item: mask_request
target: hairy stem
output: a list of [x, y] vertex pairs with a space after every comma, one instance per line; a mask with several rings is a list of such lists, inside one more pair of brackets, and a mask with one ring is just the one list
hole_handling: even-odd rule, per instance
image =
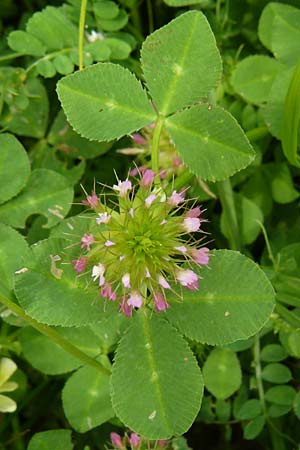
[[218, 182], [217, 185], [220, 200], [225, 218], [226, 227], [229, 235], [228, 239], [231, 249], [236, 250], [241, 250], [242, 246], [241, 241], [240, 228], [238, 222], [235, 204], [234, 199], [233, 192], [230, 180], [226, 178], [226, 180]]
[[8, 308], [12, 311], [18, 316], [30, 324], [34, 328], [42, 334], [46, 336], [51, 340], [58, 345], [64, 350], [79, 360], [84, 364], [90, 365], [95, 368], [102, 373], [108, 376], [110, 375], [110, 371], [100, 363], [96, 360], [90, 357], [68, 341], [64, 338], [52, 328], [44, 324], [39, 323], [34, 319], [27, 315], [23, 309], [15, 303], [4, 296], [0, 295], [0, 302], [4, 304]]
[[78, 43], [79, 63], [79, 70], [83, 70], [83, 51], [84, 41], [85, 21], [87, 4], [87, 0], [81, 0], [81, 6], [79, 24], [79, 38]]

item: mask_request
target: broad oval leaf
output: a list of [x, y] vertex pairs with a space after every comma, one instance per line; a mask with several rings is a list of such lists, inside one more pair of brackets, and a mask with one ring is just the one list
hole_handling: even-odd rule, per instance
[[185, 341], [166, 321], [155, 315], [151, 317], [140, 311], [134, 318], [131, 326], [119, 344], [112, 373], [112, 401], [116, 414], [122, 421], [127, 426], [143, 436], [152, 439], [167, 439], [174, 435], [181, 435], [190, 427], [200, 407], [203, 389], [203, 383], [201, 373], [193, 355]]
[[18, 196], [0, 206], [0, 221], [17, 228], [24, 228], [27, 218], [33, 214], [43, 214], [48, 220], [45, 227], [49, 228], [60, 222], [70, 209], [73, 198], [73, 188], [71, 187], [67, 178], [51, 170], [43, 169], [35, 169], [32, 173], [26, 186]]
[[[262, 212], [258, 205], [254, 202], [241, 194], [236, 193], [234, 196], [234, 200], [236, 209], [237, 219], [240, 226], [241, 236], [244, 243], [248, 245], [255, 241], [261, 231], [260, 223], [262, 223], [264, 219]], [[221, 214], [221, 219], [220, 224], [222, 233], [228, 238], [230, 235], [229, 225], [227, 224], [224, 209]]]
[[34, 36], [22, 30], [17, 30], [11, 32], [8, 36], [8, 44], [11, 49], [17, 52], [30, 55], [37, 56], [42, 56], [45, 52], [45, 48], [41, 41]]
[[222, 69], [221, 59], [217, 48], [215, 39], [205, 15], [199, 11], [191, 11], [181, 15], [163, 27], [151, 34], [145, 41], [142, 47], [141, 58], [142, 66], [147, 85], [157, 108], [164, 116], [202, 99], [206, 99], [213, 88], [215, 88], [220, 78]]
[[[106, 422], [115, 415], [111, 404], [109, 384], [109, 377], [91, 366], [86, 366], [81, 368], [68, 379], [62, 391], [62, 398], [64, 411], [67, 418], [74, 429], [80, 433], [84, 433], [99, 425]], [[110, 364], [107, 357], [101, 357], [100, 362], [109, 368]]]
[[91, 140], [108, 141], [130, 133], [139, 129], [153, 121], [156, 115], [140, 83], [130, 71], [118, 65], [109, 63], [99, 63], [68, 76], [59, 81], [57, 88], [57, 92], [68, 120], [75, 130], [81, 135]]
[[179, 303], [177, 297], [169, 295], [168, 301], [175, 300], [167, 312], [168, 319], [183, 333], [190, 338], [205, 343], [213, 345], [224, 345], [239, 340], [248, 338], [256, 333], [267, 321], [274, 308], [274, 291], [269, 281], [264, 273], [252, 260], [237, 252], [226, 250], [212, 251], [212, 257], [209, 267], [204, 267], [198, 273], [202, 278], [198, 292], [185, 290], [183, 294], [183, 301]]
[[267, 48], [272, 51], [276, 58], [289, 65], [293, 65], [295, 61], [295, 55], [299, 54], [300, 48], [300, 30], [299, 26], [300, 16], [300, 10], [290, 5], [281, 4], [281, 3], [270, 2], [264, 9], [259, 22], [259, 27], [258, 31], [260, 39]]
[[1, 148], [0, 159], [0, 176], [1, 180], [0, 189], [0, 203], [2, 203], [17, 195], [25, 185], [30, 175], [30, 163], [26, 152], [24, 148], [16, 138], [9, 134], [5, 133], [0, 135], [0, 144]]
[[[80, 361], [69, 353], [68, 353], [46, 336], [29, 327], [25, 327], [20, 330], [19, 338], [24, 356], [34, 368], [46, 374], [55, 375], [65, 373], [75, 369], [82, 365]], [[101, 343], [99, 338], [87, 327], [68, 328], [56, 327], [55, 331], [62, 336], [82, 351], [92, 357], [96, 357], [101, 352]]]
[[68, 242], [55, 239], [51, 239], [39, 242], [32, 247], [32, 251], [31, 258], [26, 261], [26, 267], [28, 270], [18, 274], [15, 281], [15, 291], [20, 304], [30, 316], [41, 322], [49, 325], [74, 326], [84, 326], [89, 324], [98, 322], [109, 314], [110, 308], [116, 313], [115, 305], [111, 302], [105, 306], [96, 289], [87, 285], [81, 278], [76, 276], [70, 264], [65, 264], [61, 266], [59, 261], [54, 262], [53, 257], [62, 255]]
[[269, 402], [277, 405], [286, 406], [291, 406], [293, 403], [296, 393], [295, 389], [290, 386], [284, 385], [280, 385], [282, 386], [276, 386], [272, 387], [265, 392], [265, 399]]
[[28, 245], [23, 236], [13, 229], [3, 224], [0, 224], [0, 239], [1, 243], [0, 248], [0, 293], [10, 298], [13, 287], [13, 282], [14, 272], [18, 270], [22, 267], [23, 260], [27, 255], [29, 250]]
[[243, 403], [241, 407], [238, 411], [236, 417], [240, 420], [248, 420], [253, 419], [262, 413], [262, 406], [260, 400], [256, 399], [250, 399]]
[[73, 450], [73, 445], [71, 441], [71, 430], [66, 430], [60, 429], [58, 430], [52, 430], [36, 433], [31, 439], [28, 446], [27, 450]]
[[292, 378], [292, 376], [291, 372], [289, 368], [283, 364], [279, 363], [272, 363], [265, 366], [262, 371], [262, 378], [268, 382], [280, 384], [289, 382]]
[[279, 72], [284, 67], [273, 58], [263, 55], [254, 55], [246, 58], [238, 63], [233, 73], [231, 80], [234, 89], [239, 94], [247, 101], [251, 103], [258, 104], [265, 102], [268, 98], [268, 96], [272, 83]]
[[234, 351], [227, 349], [215, 348], [208, 356], [203, 367], [203, 376], [206, 389], [218, 399], [225, 400], [238, 390], [241, 384], [242, 378], [240, 363]]
[[271, 344], [264, 346], [261, 352], [261, 360], [267, 362], [278, 362], [283, 360], [287, 358], [287, 353], [283, 347], [281, 345], [277, 344]]
[[194, 106], [189, 109], [178, 113], [166, 120], [166, 127], [171, 136], [180, 155], [183, 161], [194, 174], [206, 180], [217, 181], [225, 179], [249, 165], [254, 158], [255, 154], [250, 144], [242, 130], [235, 119], [227, 112], [220, 107], [204, 104]]
[[[267, 104], [262, 108], [263, 116], [271, 134], [275, 136], [276, 138], [281, 139], [283, 134], [284, 114], [285, 110], [285, 103], [291, 82], [294, 73], [294, 69], [288, 69], [279, 73], [275, 79], [272, 85], [269, 95]], [[299, 126], [298, 131], [299, 133], [300, 128]]]

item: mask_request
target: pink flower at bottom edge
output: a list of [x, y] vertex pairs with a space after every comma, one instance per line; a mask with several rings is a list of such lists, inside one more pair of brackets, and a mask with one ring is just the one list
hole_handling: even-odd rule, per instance
[[164, 311], [170, 306], [166, 301], [164, 298], [163, 294], [159, 292], [154, 292], [153, 295], [153, 297], [155, 305], [156, 312], [163, 311]]

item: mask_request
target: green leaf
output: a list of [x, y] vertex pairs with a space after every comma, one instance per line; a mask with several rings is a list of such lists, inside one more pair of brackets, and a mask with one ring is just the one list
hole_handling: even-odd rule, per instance
[[285, 383], [289, 382], [292, 378], [292, 375], [290, 369], [284, 365], [279, 363], [275, 363], [273, 364], [269, 364], [264, 367], [262, 371], [262, 378], [266, 381], [268, 381], [272, 383], [279, 383], [277, 384]]
[[262, 361], [271, 362], [278, 362], [283, 360], [287, 358], [287, 354], [285, 350], [281, 345], [277, 344], [270, 344], [263, 347], [263, 348], [261, 352], [261, 359]]
[[111, 19], [99, 19], [100, 28], [106, 31], [117, 31], [123, 28], [127, 25], [128, 19], [128, 14], [123, 10], [119, 10], [118, 14], [115, 18]]
[[300, 193], [295, 189], [293, 179], [290, 172], [289, 168], [286, 163], [270, 163], [263, 166], [263, 171], [270, 186], [271, 190], [272, 196], [275, 202], [283, 204], [292, 202], [298, 198]]
[[120, 66], [109, 63], [100, 63], [68, 76], [59, 81], [57, 88], [59, 97], [68, 120], [77, 132], [87, 139], [105, 141], [115, 139], [139, 129], [153, 121], [155, 114], [140, 83], [132, 73]]
[[[264, 218], [261, 209], [252, 201], [240, 194], [235, 194], [234, 197], [238, 222], [240, 224], [240, 228], [243, 241], [246, 245], [250, 244], [256, 240], [261, 231], [261, 226], [260, 228], [259, 222], [263, 222]], [[221, 217], [221, 230], [225, 237], [230, 236], [230, 230], [228, 230], [225, 213], [222, 210]]]
[[295, 414], [298, 418], [300, 421], [300, 392], [299, 390], [295, 397], [293, 405], [293, 407]]
[[18, 135], [39, 138], [45, 137], [44, 136], [48, 121], [49, 104], [46, 90], [41, 81], [35, 77], [27, 80], [24, 87], [24, 96], [18, 95], [16, 96], [16, 100], [21, 98], [22, 100], [26, 99], [24, 106], [20, 108], [20, 105], [13, 105], [13, 107], [4, 112], [1, 117], [1, 125], [7, 130]]
[[282, 70], [283, 66], [274, 59], [264, 55], [252, 55], [238, 63], [232, 75], [231, 82], [235, 91], [247, 101], [254, 104], [259, 104], [267, 101], [269, 92], [272, 84], [277, 74]]
[[269, 95], [268, 102], [262, 109], [263, 116], [268, 127], [272, 135], [273, 135], [279, 139], [282, 137], [283, 126], [285, 106], [285, 101], [288, 91], [289, 86], [293, 75], [293, 70], [288, 69], [279, 73], [275, 79], [272, 85]]
[[11, 32], [8, 36], [8, 44], [11, 49], [17, 52], [34, 56], [38, 57], [44, 55], [45, 51], [45, 47], [39, 39], [28, 33], [21, 30], [17, 30]]
[[0, 135], [0, 145], [1, 149], [0, 158], [0, 177], [1, 181], [0, 188], [0, 203], [2, 203], [17, 195], [25, 185], [30, 175], [30, 163], [25, 149], [15, 137], [9, 134], [4, 133]]
[[[105, 61], [109, 60], [111, 53], [111, 52], [110, 48], [106, 41], [102, 41], [98, 40], [89, 44], [85, 46], [85, 51], [89, 52], [92, 56], [94, 60], [95, 61], [99, 62], [101, 61]], [[132, 49], [130, 49], [129, 54], [131, 50]]]
[[198, 272], [201, 277], [199, 291], [193, 291], [185, 290], [183, 294], [183, 302], [178, 302], [177, 296], [169, 295], [168, 301], [172, 301], [172, 306], [168, 310], [166, 314], [169, 320], [184, 334], [192, 339], [213, 345], [224, 345], [239, 340], [248, 338], [256, 333], [267, 321], [274, 308], [274, 292], [272, 286], [263, 271], [251, 260], [237, 252], [226, 250], [213, 251], [209, 267], [204, 267]]
[[53, 64], [56, 70], [59, 74], [66, 75], [72, 73], [74, 70], [74, 65], [70, 59], [65, 55], [59, 55], [53, 59]]
[[72, 48], [77, 46], [78, 36], [78, 32], [76, 27], [64, 14], [61, 8], [57, 8], [52, 6], [48, 6], [40, 12], [36, 12], [27, 22], [26, 31], [43, 43], [47, 50], [51, 52], [68, 48]]
[[[42, 241], [32, 247], [32, 252], [31, 257], [26, 262], [27, 272], [17, 275], [15, 282], [15, 291], [18, 299], [21, 305], [30, 316], [43, 323], [50, 325], [58, 325], [67, 327], [72, 326], [83, 326], [99, 322], [109, 314], [112, 309], [116, 315], [116, 307], [112, 303], [106, 304], [106, 311], [104, 311], [104, 301], [100, 299], [98, 291], [91, 286], [87, 286], [85, 281], [80, 277], [76, 277], [75, 273], [70, 264], [61, 265], [59, 261], [60, 255], [64, 254], [68, 242], [56, 239], [50, 239]], [[53, 263], [53, 256], [58, 256], [56, 264]]]
[[194, 174], [206, 180], [215, 181], [222, 180], [229, 177], [249, 165], [254, 158], [255, 154], [250, 144], [242, 130], [235, 119], [227, 112], [220, 107], [204, 104], [202, 105], [197, 105], [176, 114], [166, 120], [166, 127], [171, 136], [180, 155], [183, 161]]
[[47, 169], [52, 170], [64, 176], [69, 180], [69, 184], [73, 186], [79, 182], [85, 171], [86, 165], [85, 161], [81, 160], [77, 165], [71, 165], [75, 163], [65, 156], [65, 161], [62, 160], [62, 155], [58, 155], [58, 151], [55, 149], [46, 145], [44, 141], [40, 141], [32, 148], [31, 155], [31, 159], [32, 169]]
[[56, 70], [54, 66], [53, 62], [47, 59], [43, 60], [43, 59], [37, 62], [36, 68], [38, 73], [39, 74], [45, 78], [51, 78], [56, 75]]
[[106, 38], [105, 41], [106, 45], [109, 47], [110, 51], [110, 59], [113, 60], [124, 60], [128, 58], [130, 54], [132, 49], [129, 43], [125, 42], [120, 39], [112, 38]]
[[278, 405], [272, 404], [268, 409], [268, 415], [275, 418], [280, 417], [287, 414], [291, 410], [291, 406], [283, 405]]
[[290, 386], [283, 385], [281, 386], [276, 386], [272, 387], [265, 392], [265, 399], [269, 402], [277, 405], [288, 406], [292, 405], [296, 394], [296, 391]]
[[262, 214], [263, 212], [264, 217], [268, 217], [271, 213], [273, 204], [270, 185], [269, 181], [265, 175], [264, 170], [264, 164], [263, 166], [258, 167], [254, 173], [246, 182], [243, 186], [241, 192], [244, 197], [248, 198], [252, 202], [256, 204]]
[[116, 355], [112, 373], [112, 401], [114, 409], [117, 415], [124, 424], [136, 432], [149, 439], [167, 439], [174, 435], [181, 435], [190, 427], [200, 407], [203, 389], [202, 375], [193, 355], [185, 341], [167, 322], [156, 315], [150, 316], [141, 311], [132, 320], [132, 324], [120, 343]]
[[5, 223], [18, 228], [24, 228], [27, 218], [33, 214], [41, 214], [47, 217], [48, 221], [45, 227], [52, 227], [63, 219], [69, 210], [73, 199], [73, 190], [68, 181], [64, 176], [52, 171], [44, 169], [35, 169], [32, 173], [26, 186], [18, 196], [6, 203], [0, 206], [0, 220]]
[[[86, 366], [81, 368], [68, 379], [62, 391], [62, 399], [64, 411], [67, 418], [72, 427], [80, 433], [84, 433], [106, 422], [114, 416], [114, 412], [111, 404], [109, 384], [109, 377], [90, 366]], [[109, 358], [103, 357], [99, 360], [108, 368], [110, 367]]]
[[209, 0], [164, 0], [165, 3], [169, 6], [178, 7], [192, 5], [198, 5], [205, 6], [207, 5]]
[[270, 2], [264, 9], [259, 22], [259, 27], [258, 31], [260, 39], [267, 48], [272, 51], [276, 58], [287, 64], [292, 65], [295, 63], [295, 55], [298, 55], [300, 51], [300, 28], [299, 30], [300, 13], [299, 9], [289, 5]]
[[232, 350], [217, 348], [212, 350], [205, 362], [203, 369], [203, 375], [205, 388], [218, 399], [225, 400], [238, 390], [241, 384], [241, 370], [239, 361], [236, 355]]
[[225, 422], [227, 422], [230, 418], [231, 408], [231, 404], [229, 401], [225, 401], [220, 399], [217, 399], [216, 404], [216, 414], [219, 420]]
[[262, 431], [264, 427], [265, 423], [265, 417], [263, 416], [258, 416], [252, 420], [245, 426], [244, 431], [244, 438], [248, 440], [251, 440], [256, 438]]
[[1, 241], [0, 250], [0, 293], [5, 296], [11, 297], [11, 292], [13, 288], [13, 282], [14, 272], [21, 269], [24, 257], [26, 257], [28, 253], [28, 246], [23, 236], [13, 229], [3, 224], [0, 224], [0, 243]]
[[[24, 356], [33, 367], [46, 374], [53, 375], [65, 373], [73, 370], [79, 367], [82, 363], [76, 358], [65, 351], [47, 337], [41, 334], [30, 327], [24, 327], [19, 334], [19, 338]], [[55, 331], [85, 353], [92, 357], [99, 355], [101, 343], [94, 333], [88, 327], [72, 328], [55, 327]]]
[[[286, 157], [291, 164], [297, 167], [300, 167], [300, 157], [298, 153], [298, 143], [300, 119], [300, 63], [299, 61], [293, 73], [285, 100], [284, 109], [284, 115], [282, 129], [282, 145], [283, 151]], [[300, 10], [299, 12], [299, 20], [300, 18]], [[299, 33], [299, 39], [300, 37], [300, 31]]]
[[49, 143], [56, 147], [60, 151], [64, 154], [66, 154], [73, 158], [86, 158], [84, 159], [94, 158], [105, 153], [110, 149], [111, 145], [110, 143], [100, 143], [92, 142], [78, 135], [71, 127], [68, 123], [64, 114], [63, 110], [61, 110], [56, 117], [54, 121], [47, 137]]
[[117, 4], [115, 2], [107, 0], [101, 1], [97, 3], [94, 3], [93, 8], [95, 14], [98, 18], [103, 19], [113, 19], [117, 16], [119, 12], [119, 8]]
[[27, 450], [73, 450], [73, 445], [71, 441], [71, 430], [49, 430], [51, 431], [46, 431], [35, 434], [31, 439], [27, 448]]
[[261, 414], [262, 410], [260, 401], [257, 399], [250, 399], [245, 402], [238, 411], [235, 417], [239, 420], [248, 420], [253, 419]]
[[142, 45], [141, 60], [145, 79], [152, 97], [157, 108], [163, 115], [167, 115], [175, 111], [202, 99], [206, 99], [210, 93], [216, 86], [220, 79], [222, 69], [221, 60], [214, 36], [206, 18], [200, 11], [191, 11], [181, 15], [149, 36]]
[[300, 358], [300, 332], [298, 331], [291, 332], [285, 333], [283, 330], [280, 334], [280, 338], [281, 342], [288, 354], [295, 358]]

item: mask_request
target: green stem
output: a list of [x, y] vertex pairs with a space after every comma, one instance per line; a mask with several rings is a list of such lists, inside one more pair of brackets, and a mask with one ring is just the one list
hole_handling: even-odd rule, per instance
[[17, 58], [25, 55], [22, 53], [9, 53], [11, 54], [4, 55], [0, 57], [0, 62], [3, 62], [8, 60]]
[[238, 222], [235, 204], [234, 199], [233, 192], [231, 184], [230, 179], [226, 179], [217, 183], [218, 192], [222, 207], [227, 229], [229, 234], [228, 238], [231, 249], [236, 250], [241, 250], [242, 246], [241, 241], [240, 228]]
[[267, 232], [263, 224], [263, 223], [258, 220], [255, 221], [258, 223], [261, 228], [265, 241], [269, 259], [270, 259], [273, 265], [274, 270], [277, 271], [278, 269], [278, 265], [274, 257], [270, 243], [268, 237]]
[[143, 41], [143, 28], [140, 15], [139, 9], [139, 5], [134, 5], [132, 9], [131, 10], [131, 14], [132, 22], [134, 27], [138, 32], [138, 33], [142, 38]]
[[16, 414], [12, 419], [12, 428], [15, 435], [14, 444], [15, 450], [25, 450], [25, 447], [21, 430], [20, 431], [20, 426], [18, 417]]
[[45, 60], [49, 60], [49, 61], [59, 55], [64, 54], [69, 52], [74, 49], [72, 48], [64, 48], [64, 49], [57, 51], [51, 53], [40, 58], [30, 65], [26, 70], [27, 74], [28, 73], [37, 66], [38, 63]]
[[34, 319], [27, 315], [22, 308], [15, 303], [4, 296], [0, 295], [0, 302], [4, 304], [8, 308], [12, 311], [18, 316], [30, 324], [34, 328], [42, 334], [46, 336], [58, 345], [67, 352], [79, 360], [84, 364], [90, 365], [98, 370], [102, 373], [108, 376], [110, 375], [110, 371], [100, 363], [96, 360], [90, 357], [68, 341], [64, 338], [52, 328], [44, 324], [39, 323]]
[[83, 53], [84, 41], [85, 21], [87, 4], [87, 0], [81, 0], [81, 6], [79, 24], [79, 38], [78, 43], [79, 63], [79, 70], [82, 70], [84, 66], [83, 65]]
[[267, 416], [266, 412], [266, 408], [264, 392], [262, 377], [261, 365], [260, 360], [260, 338], [258, 334], [255, 337], [255, 341], [253, 349], [254, 358], [255, 370], [256, 379], [259, 398], [264, 416], [266, 417]]
[[252, 142], [254, 142], [263, 138], [269, 135], [270, 134], [268, 128], [264, 126], [261, 126], [248, 131], [246, 133], [247, 138]]
[[150, 35], [153, 31], [154, 29], [154, 24], [153, 13], [152, 4], [151, 0], [147, 0], [147, 10], [148, 14], [149, 28], [149, 33]]
[[164, 119], [162, 116], [158, 116], [155, 126], [153, 135], [152, 146], [151, 160], [152, 166], [152, 170], [155, 172], [156, 176], [156, 180], [159, 180], [159, 145], [160, 137], [164, 121]]
[[172, 190], [175, 189], [176, 191], [180, 191], [183, 187], [190, 186], [191, 181], [192, 181], [195, 176], [187, 170], [181, 174], [176, 178], [175, 179], [173, 184], [172, 185]]

